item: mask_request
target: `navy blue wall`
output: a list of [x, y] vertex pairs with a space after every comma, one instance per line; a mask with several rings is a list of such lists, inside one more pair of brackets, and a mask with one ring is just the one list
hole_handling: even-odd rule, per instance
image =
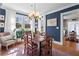
[[[0, 15], [4, 15], [4, 18], [6, 13], [5, 10], [0, 8]], [[0, 32], [4, 32], [4, 27], [0, 27]], [[5, 21], [4, 20], [4, 22], [5, 22]]]
[[[79, 9], [79, 4], [74, 6], [58, 11], [47, 15], [46, 16], [46, 32], [53, 37], [54, 37], [54, 40], [60, 42], [60, 28], [61, 24], [60, 21], [61, 17], [60, 19], [61, 15], [60, 14], [64, 12], [71, 11], [72, 10]], [[53, 18], [57, 18], [57, 26], [47, 26], [47, 21], [48, 19], [52, 19]], [[56, 29], [56, 27], [59, 27], [59, 29]]]

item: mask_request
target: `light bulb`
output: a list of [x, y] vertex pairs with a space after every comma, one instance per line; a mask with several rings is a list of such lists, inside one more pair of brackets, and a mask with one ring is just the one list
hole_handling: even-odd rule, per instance
[[38, 13], [37, 11], [35, 16], [39, 16], [40, 15], [39, 12]]

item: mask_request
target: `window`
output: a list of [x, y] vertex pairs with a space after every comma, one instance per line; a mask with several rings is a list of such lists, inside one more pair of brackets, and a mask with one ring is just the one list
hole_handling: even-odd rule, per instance
[[79, 36], [79, 21], [74, 21], [72, 22], [68, 22], [68, 30], [69, 32], [74, 31], [75, 31], [78, 36]]
[[24, 27], [25, 29], [26, 25], [26, 24], [30, 24], [30, 20], [28, 19], [26, 15], [20, 14], [16, 14], [16, 28]]

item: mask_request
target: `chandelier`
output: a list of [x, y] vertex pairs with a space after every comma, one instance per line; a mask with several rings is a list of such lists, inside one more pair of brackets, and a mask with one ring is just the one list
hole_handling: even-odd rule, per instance
[[38, 20], [42, 18], [42, 17], [38, 11], [36, 11], [36, 4], [34, 4], [32, 5], [33, 9], [28, 15], [29, 19], [33, 19]]

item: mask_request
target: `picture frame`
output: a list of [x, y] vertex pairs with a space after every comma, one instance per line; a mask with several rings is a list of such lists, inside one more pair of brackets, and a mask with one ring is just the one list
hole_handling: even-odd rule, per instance
[[4, 23], [1, 23], [0, 21], [0, 27], [4, 27]]
[[0, 15], [0, 20], [4, 20], [4, 15]]
[[48, 19], [47, 22], [47, 26], [57, 26], [57, 18], [52, 18], [54, 19]]

